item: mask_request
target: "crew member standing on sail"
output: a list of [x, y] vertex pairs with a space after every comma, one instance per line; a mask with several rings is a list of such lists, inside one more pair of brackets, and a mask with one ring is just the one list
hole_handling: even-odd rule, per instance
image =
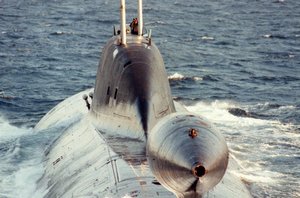
[[133, 20], [130, 24], [131, 29], [131, 33], [137, 35], [138, 33], [138, 19], [137, 18], [133, 18]]

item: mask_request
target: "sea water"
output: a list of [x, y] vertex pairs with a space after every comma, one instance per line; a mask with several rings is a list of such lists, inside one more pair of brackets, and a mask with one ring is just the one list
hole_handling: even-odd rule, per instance
[[[231, 153], [241, 168], [234, 173], [245, 182], [254, 197], [300, 197], [300, 29], [300, 0], [266, 0], [254, 1], [246, 0], [206, 1], [200, 0], [171, 1], [163, 0], [159, 1], [149, 0], [144, 2], [144, 17], [145, 27], [152, 30], [152, 38], [162, 53], [168, 73], [174, 99], [182, 103], [191, 111], [207, 117], [224, 134]], [[101, 50], [106, 41], [112, 36], [113, 30], [112, 25], [119, 22], [119, 1], [67, 0], [62, 1], [52, 0], [0, 0], [0, 197], [42, 197], [44, 192], [36, 192], [36, 183], [43, 173], [44, 151], [60, 135], [60, 131], [50, 131], [36, 132], [33, 128], [43, 115], [62, 100], [78, 92], [94, 86], [95, 78]], [[136, 16], [135, 1], [127, 1], [127, 22]]]

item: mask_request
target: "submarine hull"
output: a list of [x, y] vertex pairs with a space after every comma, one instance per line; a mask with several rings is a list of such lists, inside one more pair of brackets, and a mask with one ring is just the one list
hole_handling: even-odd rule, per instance
[[[145, 157], [140, 153], [128, 152], [135, 149], [146, 142], [138, 138], [126, 138], [121, 135], [113, 140], [103, 136], [109, 131], [99, 131], [93, 124], [93, 118], [85, 106], [85, 102], [82, 98], [82, 95], [91, 93], [92, 88], [70, 97], [59, 104], [46, 114], [36, 126], [35, 130], [41, 133], [45, 131], [54, 131], [61, 130], [60, 134], [45, 152], [45, 171], [42, 177], [38, 182], [38, 189], [37, 193], [42, 194], [46, 197], [110, 197], [114, 198], [127, 197], [177, 197], [159, 183], [153, 174]], [[229, 162], [227, 171], [221, 181], [212, 189], [207, 193], [203, 194], [202, 197], [246, 197], [251, 197], [246, 187], [234, 173], [239, 170], [233, 158], [229, 157]], [[118, 153], [113, 150], [108, 142], [114, 142], [113, 147], [121, 147], [124, 153]], [[184, 107], [174, 101], [176, 111], [181, 112], [186, 112]], [[107, 125], [111, 120], [102, 119], [103, 128], [107, 128]], [[122, 129], [118, 129], [118, 134], [122, 134]], [[131, 154], [127, 156], [123, 156], [127, 152]], [[187, 195], [183, 197], [196, 197]], [[117, 130], [112, 127], [111, 130]]]
[[45, 172], [38, 183], [38, 192], [47, 197], [146, 197], [168, 197], [189, 198], [212, 197], [251, 197], [246, 188], [240, 180], [234, 176], [229, 153], [224, 137], [206, 120], [202, 116], [191, 113], [173, 99], [162, 56], [152, 40], [151, 35], [144, 35], [142, 20], [142, 0], [138, 1], [138, 18], [131, 25], [131, 32], [126, 23], [125, 0], [120, 0], [120, 13], [121, 19], [120, 30], [115, 28], [114, 35], [103, 48], [94, 88], [77, 94], [60, 103], [54, 108], [36, 125], [35, 130], [42, 132], [50, 130], [60, 134], [45, 152]]

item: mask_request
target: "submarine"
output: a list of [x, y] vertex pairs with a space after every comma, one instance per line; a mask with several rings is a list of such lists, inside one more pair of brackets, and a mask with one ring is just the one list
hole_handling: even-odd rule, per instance
[[143, 17], [142, 0], [137, 1], [137, 17], [130, 25], [126, 23], [126, 9], [125, 0], [120, 0], [120, 25], [114, 26], [112, 36], [103, 48], [99, 64], [94, 88], [85, 90], [70, 97], [58, 104], [43, 117], [36, 125], [34, 129], [40, 133], [51, 130], [61, 134], [45, 149], [44, 173], [37, 182], [37, 194], [47, 198], [62, 197], [66, 198], [77, 197], [122, 198], [137, 197], [141, 198], [152, 197], [174, 198], [227, 197], [251, 197], [247, 187], [233, 171], [239, 168], [230, 154], [224, 137], [209, 121], [202, 116], [188, 111], [179, 103], [173, 100], [164, 62], [159, 50], [152, 39], [151, 31], [147, 32], [143, 25]]

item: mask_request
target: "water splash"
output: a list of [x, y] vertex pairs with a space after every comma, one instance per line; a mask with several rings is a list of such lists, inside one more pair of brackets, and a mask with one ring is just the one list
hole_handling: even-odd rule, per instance
[[[17, 197], [28, 198], [32, 197], [33, 193], [35, 192], [36, 182], [43, 173], [43, 167], [41, 162], [42, 158], [42, 152], [40, 152], [38, 144], [33, 143], [35, 137], [36, 137], [31, 128], [16, 127], [12, 125], [4, 118], [0, 115], [0, 159], [1, 163], [0, 168], [0, 197]], [[43, 197], [38, 195], [34, 197]], [[31, 137], [33, 139], [30, 141]]]
[[[228, 112], [228, 108], [240, 108], [240, 105], [233, 101], [215, 101], [207, 103], [202, 102], [186, 107], [190, 111], [200, 114], [204, 116], [214, 123], [217, 128], [225, 135], [231, 154], [238, 163], [240, 168], [232, 172], [247, 183], [250, 183], [251, 192], [254, 196], [261, 197], [263, 192], [273, 190], [274, 196], [277, 189], [282, 194], [282, 186], [292, 186], [286, 189], [287, 193], [293, 197], [297, 193], [298, 189], [291, 189], [296, 183], [300, 184], [299, 179], [300, 175], [296, 174], [300, 161], [299, 157], [300, 141], [300, 133], [294, 132], [299, 126], [292, 124], [285, 124], [277, 120], [267, 120], [254, 118], [234, 116]], [[277, 111], [281, 111], [284, 108], [292, 108], [294, 107], [276, 107]], [[246, 107], [251, 109], [258, 104]]]

